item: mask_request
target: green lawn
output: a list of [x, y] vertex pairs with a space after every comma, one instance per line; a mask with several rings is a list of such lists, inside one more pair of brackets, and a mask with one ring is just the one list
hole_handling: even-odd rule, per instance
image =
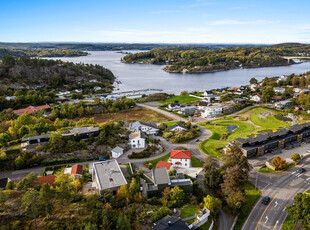
[[173, 102], [178, 101], [178, 103], [182, 104], [183, 103], [187, 103], [195, 101], [197, 101], [200, 99], [198, 98], [187, 95], [180, 95], [178, 96], [174, 96], [168, 99], [167, 98], [164, 102], [162, 101], [158, 101], [161, 103], [175, 103]]
[[197, 158], [195, 156], [191, 156], [191, 161], [192, 167], [202, 167], [203, 166], [203, 162], [202, 162]]
[[178, 121], [171, 121], [173, 122], [169, 122], [163, 123], [168, 127], [172, 126], [178, 123]]
[[212, 221], [210, 217], [208, 220], [208, 222], [207, 222], [198, 228], [198, 230], [209, 230], [210, 225], [211, 227]]
[[144, 165], [149, 165], [147, 164], [152, 163], [154, 169], [156, 167], [158, 162], [161, 161], [168, 161], [169, 157], [170, 157], [170, 153], [167, 154], [159, 158], [153, 160], [147, 161], [144, 162]]
[[258, 170], [258, 172], [267, 173], [279, 173], [287, 170], [295, 166], [295, 163], [292, 163], [288, 165], [288, 167], [283, 170], [276, 171], [271, 169], [266, 166], [263, 167]]
[[188, 204], [184, 206], [179, 210], [181, 211], [181, 215], [179, 217], [182, 219], [189, 217], [194, 216], [194, 215], [199, 213], [199, 209], [198, 206], [195, 206], [193, 205]]
[[251, 183], [247, 181], [243, 183], [242, 186], [245, 191], [246, 199], [246, 203], [242, 206], [237, 223], [236, 224], [234, 230], [240, 230], [242, 227], [247, 218], [255, 205], [260, 198], [261, 196], [261, 192], [260, 190], [256, 190], [254, 185]]

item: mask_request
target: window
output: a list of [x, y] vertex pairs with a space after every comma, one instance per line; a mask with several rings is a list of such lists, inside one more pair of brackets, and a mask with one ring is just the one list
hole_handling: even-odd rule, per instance
[[186, 166], [187, 166], [186, 162], [185, 165]]

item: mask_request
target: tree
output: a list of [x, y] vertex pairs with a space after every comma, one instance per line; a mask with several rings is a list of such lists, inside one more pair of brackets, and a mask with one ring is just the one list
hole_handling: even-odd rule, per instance
[[50, 147], [50, 151], [56, 153], [58, 153], [64, 150], [65, 146], [65, 142], [63, 138], [61, 133], [59, 132], [55, 132], [57, 133], [52, 133], [50, 136], [50, 145], [49, 143]]
[[140, 190], [140, 186], [136, 179], [133, 177], [131, 181], [131, 183], [129, 189], [130, 197], [134, 198], [133, 197], [136, 195], [134, 194], [138, 194]]
[[33, 188], [35, 185], [35, 181], [37, 178], [37, 174], [36, 174], [32, 172], [29, 174], [24, 178], [17, 184], [17, 190], [25, 190], [29, 188]]
[[25, 209], [25, 214], [34, 218], [35, 228], [36, 230], [37, 228], [37, 224], [36, 219], [37, 217], [41, 212], [43, 206], [43, 202], [42, 201], [39, 197], [39, 192], [35, 190], [29, 190], [23, 195], [22, 200], [22, 208]]
[[56, 176], [55, 180], [57, 197], [63, 200], [64, 201], [69, 201], [71, 198], [73, 189], [72, 178], [69, 174], [64, 174], [61, 172], [59, 172]]
[[295, 162], [296, 162], [301, 159], [301, 158], [300, 154], [296, 153], [294, 153], [291, 157], [291, 159]]
[[282, 158], [278, 156], [276, 156], [272, 161], [272, 165], [274, 166], [276, 171], [282, 170], [288, 167], [288, 165], [285, 159]]
[[118, 203], [119, 201], [119, 206], [121, 206], [121, 207], [128, 204], [129, 202], [129, 195], [128, 188], [126, 184], [122, 185], [117, 191], [117, 195], [116, 193], [117, 199]]
[[310, 229], [310, 197], [308, 194], [298, 193], [297, 194], [294, 198], [294, 204], [290, 206], [286, 207], [286, 209], [291, 217], [292, 217], [295, 223], [299, 222], [301, 225], [303, 229]]
[[222, 204], [221, 200], [215, 197], [213, 197], [209, 195], [206, 196], [208, 197], [204, 197], [203, 200], [203, 204], [204, 208], [207, 208], [210, 212], [211, 216], [213, 216], [213, 218], [217, 215], [218, 211]]
[[162, 196], [161, 201], [163, 205], [163, 206], [167, 206], [167, 204], [170, 198], [170, 187], [166, 187], [162, 192]]
[[5, 202], [7, 198], [5, 194], [4, 193], [3, 189], [1, 187], [0, 192], [0, 203], [4, 203]]
[[246, 157], [243, 154], [240, 148], [235, 144], [231, 147], [231, 149], [230, 153], [226, 155], [226, 159], [223, 166], [224, 169], [230, 168], [235, 166], [238, 165], [239, 167], [238, 179], [243, 180], [248, 179], [250, 170], [251, 170], [251, 166], [248, 161]]
[[20, 156], [18, 156], [14, 161], [15, 165], [17, 169], [20, 169], [24, 167], [24, 161], [22, 157]]
[[183, 96], [189, 95], [188, 94], [188, 92], [186, 91], [182, 91], [180, 95]]
[[117, 219], [116, 226], [116, 230], [126, 230], [131, 229], [131, 225], [130, 220], [125, 214], [120, 214]]
[[215, 189], [219, 187], [220, 183], [222, 182], [221, 169], [220, 169], [218, 161], [216, 160], [212, 157], [208, 155], [205, 159], [205, 162], [203, 166], [204, 168], [205, 173], [204, 176], [204, 180], [208, 187], [212, 188], [210, 189]]
[[258, 82], [256, 78], [252, 77], [249, 82], [251, 84], [257, 84]]
[[39, 196], [42, 200], [47, 201], [48, 201], [54, 197], [55, 193], [53, 187], [47, 183], [44, 183], [41, 187], [39, 192]]
[[239, 167], [240, 166], [236, 165], [234, 166], [226, 169], [226, 173], [224, 176], [224, 181], [221, 185], [222, 192], [224, 196], [226, 202], [228, 206], [233, 212], [235, 214], [237, 214], [245, 201], [245, 196], [243, 192], [240, 187], [241, 181], [240, 174], [239, 176], [240, 171]]
[[15, 184], [14, 181], [10, 180], [7, 184], [5, 188], [7, 190], [13, 190], [15, 188]]
[[266, 103], [270, 101], [273, 96], [275, 96], [275, 93], [272, 87], [267, 87], [262, 93], [262, 101]]
[[173, 206], [177, 207], [181, 207], [183, 204], [185, 198], [185, 194], [183, 190], [177, 186], [176, 186], [172, 188], [170, 192], [170, 201], [172, 202]]
[[7, 133], [0, 133], [0, 144], [3, 144], [12, 140], [10, 135]]

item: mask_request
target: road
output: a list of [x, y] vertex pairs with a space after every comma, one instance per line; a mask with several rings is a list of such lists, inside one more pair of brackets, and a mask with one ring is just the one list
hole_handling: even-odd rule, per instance
[[[262, 192], [262, 196], [253, 209], [244, 225], [242, 229], [245, 230], [251, 229], [256, 230], [262, 230], [267, 229], [280, 230], [286, 218], [287, 214], [285, 207], [291, 205], [293, 202], [294, 196], [299, 192], [303, 192], [309, 188], [310, 188], [310, 157], [304, 159], [303, 163], [285, 172], [273, 174], [255, 173], [251, 173], [251, 182], [255, 184], [257, 174], [257, 184]], [[271, 199], [268, 205], [263, 205], [260, 200], [265, 196], [269, 196]], [[301, 174], [296, 172], [296, 170], [301, 167], [306, 168], [306, 172]]]

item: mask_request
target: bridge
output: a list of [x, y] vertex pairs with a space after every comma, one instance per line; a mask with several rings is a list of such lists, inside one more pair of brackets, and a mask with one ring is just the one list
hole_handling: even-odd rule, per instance
[[310, 57], [298, 56], [283, 56], [283, 58], [288, 60], [288, 64], [290, 61], [290, 60], [295, 59], [310, 59]]

